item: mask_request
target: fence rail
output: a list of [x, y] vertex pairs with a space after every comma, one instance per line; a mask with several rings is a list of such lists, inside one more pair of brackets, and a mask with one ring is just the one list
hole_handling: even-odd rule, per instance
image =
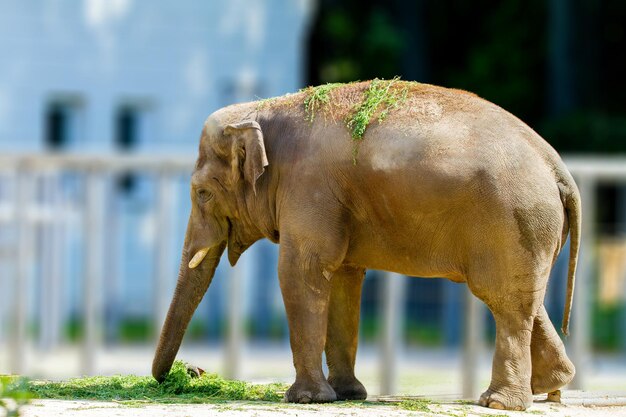
[[[33, 155], [0, 155], [0, 183], [13, 184], [0, 190], [0, 224], [13, 224], [18, 232], [15, 247], [7, 253], [15, 254], [16, 276], [13, 286], [10, 349], [10, 372], [22, 373], [27, 369], [24, 354], [27, 341], [28, 292], [31, 284], [31, 270], [34, 240], [33, 229], [34, 224], [57, 224], [82, 219], [85, 235], [85, 251], [83, 297], [85, 335], [82, 341], [82, 373], [93, 373], [101, 338], [102, 312], [99, 293], [103, 278], [104, 201], [105, 195], [104, 179], [113, 174], [131, 172], [154, 175], [157, 179], [156, 218], [159, 224], [159, 235], [170, 236], [172, 232], [171, 220], [175, 213], [171, 197], [174, 193], [176, 176], [189, 175], [196, 157], [189, 155], [100, 155], [37, 154]], [[583, 205], [583, 237], [577, 279], [572, 336], [569, 342], [572, 356], [578, 370], [574, 386], [582, 389], [585, 385], [584, 377], [590, 354], [590, 280], [594, 269], [593, 246], [597, 236], [594, 226], [596, 185], [601, 182], [626, 182], [626, 158], [570, 157], [565, 160], [580, 189]], [[384, 329], [380, 369], [381, 393], [391, 394], [395, 392], [396, 370], [396, 353], [401, 342], [399, 328], [402, 319], [397, 300], [402, 294], [403, 278], [390, 273], [384, 282], [383, 301]], [[466, 326], [464, 345], [463, 392], [466, 397], [476, 397], [476, 366], [481, 349], [482, 320], [479, 306], [472, 297], [467, 297], [464, 314]], [[242, 332], [244, 319], [237, 309], [238, 288], [241, 288], [242, 272], [235, 267], [229, 278], [229, 314], [225, 372], [228, 377], [236, 377], [241, 359]], [[47, 203], [42, 203], [35, 197], [34, 186], [35, 178], [48, 178], [50, 187], [54, 188], [59, 174], [65, 172], [77, 173], [83, 178], [84, 204], [80, 206], [65, 205], [52, 195]], [[158, 329], [161, 325], [169, 302], [167, 287], [170, 277], [172, 253], [166, 239], [156, 239], [156, 269], [154, 321]], [[60, 283], [58, 261], [52, 267], [49, 288], [53, 288]], [[54, 252], [49, 256], [53, 260], [61, 254]]]
[[29, 170], [38, 172], [75, 170], [80, 171], [119, 172], [131, 170], [153, 172], [177, 172], [186, 173], [191, 172], [197, 156], [191, 155], [157, 155], [119, 154], [64, 154], [10, 154], [0, 155], [0, 171], [19, 170]]

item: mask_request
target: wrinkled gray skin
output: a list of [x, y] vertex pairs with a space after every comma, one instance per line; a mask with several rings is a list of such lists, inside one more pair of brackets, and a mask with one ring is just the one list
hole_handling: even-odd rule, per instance
[[[532, 394], [555, 391], [572, 380], [574, 369], [543, 305], [549, 272], [570, 231], [572, 239], [564, 331], [569, 320], [580, 228], [580, 201], [576, 185], [556, 152], [528, 126], [497, 106], [467, 93], [425, 85], [418, 91], [410, 90], [408, 102], [382, 122], [372, 121], [360, 145], [356, 165], [353, 161], [353, 144], [343, 116], [318, 115], [313, 123], [307, 122], [300, 93], [266, 107], [251, 103], [229, 106], [209, 116], [202, 132], [197, 163], [191, 181], [192, 208], [185, 240], [178, 282], [153, 362], [153, 376], [161, 382], [168, 373], [192, 315], [210, 283], [225, 246], [232, 265], [253, 242], [265, 238], [280, 244], [279, 279], [289, 324], [296, 380], [285, 396], [290, 402], [316, 402], [366, 398], [366, 390], [354, 375], [361, 288], [366, 267], [415, 276], [444, 277], [456, 282], [466, 282], [473, 294], [485, 302], [495, 317], [497, 333], [491, 384], [478, 402], [487, 407], [524, 410], [532, 403]], [[332, 99], [345, 97], [367, 86], [367, 82], [339, 88]], [[188, 266], [192, 256], [205, 247], [208, 255], [194, 268]], [[322, 354], [325, 350], [329, 369], [328, 379], [322, 373]]]

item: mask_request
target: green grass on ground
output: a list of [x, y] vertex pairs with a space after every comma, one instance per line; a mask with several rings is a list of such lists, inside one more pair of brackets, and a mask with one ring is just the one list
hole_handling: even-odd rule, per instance
[[12, 376], [0, 375], [0, 416], [12, 417], [19, 416], [21, 407], [27, 404], [32, 397], [32, 393], [29, 392], [28, 385], [26, 379]]
[[[252, 401], [276, 407], [282, 400], [289, 385], [276, 383], [262, 385], [233, 380], [226, 380], [215, 374], [206, 373], [199, 377], [193, 378], [188, 374], [187, 367], [182, 361], [176, 361], [164, 382], [160, 384], [150, 376], [100, 376], [71, 379], [67, 381], [44, 381], [36, 380], [25, 383], [30, 397], [41, 399], [107, 401], [119, 403], [132, 407], [141, 407], [151, 404], [174, 404], [225, 403], [229, 401]], [[359, 408], [368, 407], [394, 407], [405, 410], [438, 415], [437, 403], [427, 399], [413, 398], [399, 401], [354, 401], [333, 403], [333, 405]], [[457, 407], [461, 412], [465, 412], [466, 405], [459, 403]]]
[[71, 379], [67, 381], [56, 382], [50, 381], [31, 381], [28, 386], [36, 397], [44, 399], [119, 401], [135, 401], [161, 403], [202, 403], [235, 400], [269, 401], [276, 402], [281, 401], [288, 386], [283, 384], [256, 385], [240, 381], [225, 380], [217, 375], [206, 373], [197, 378], [191, 378], [187, 372], [186, 365], [182, 362], [176, 361], [164, 382], [160, 384], [150, 376], [113, 376], [107, 377], [101, 376]]

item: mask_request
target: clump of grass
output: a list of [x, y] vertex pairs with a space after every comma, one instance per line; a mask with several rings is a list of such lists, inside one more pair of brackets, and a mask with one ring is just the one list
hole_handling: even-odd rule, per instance
[[266, 401], [277, 402], [282, 400], [284, 392], [288, 387], [282, 384], [257, 385], [235, 380], [226, 380], [215, 374], [206, 373], [199, 377], [193, 378], [188, 374], [186, 366], [182, 361], [176, 361], [164, 382], [160, 384], [151, 377], [132, 376], [92, 377], [72, 379], [60, 382], [42, 381], [33, 381], [29, 383], [29, 389], [38, 398], [78, 400], [77, 399], [106, 401], [170, 403], [200, 403], [217, 402], [231, 400]]
[[308, 87], [302, 90], [306, 95], [304, 102], [306, 117], [308, 121], [312, 123], [314, 121], [315, 115], [323, 106], [328, 104], [330, 100], [330, 93], [335, 89], [343, 85], [342, 83], [329, 83], [313, 87]]
[[382, 80], [377, 78], [372, 81], [364, 94], [363, 100], [356, 106], [347, 120], [346, 124], [351, 133], [352, 139], [356, 142], [353, 151], [353, 161], [356, 165], [356, 157], [358, 153], [358, 144], [363, 138], [364, 134], [374, 115], [378, 112], [378, 123], [384, 121], [390, 111], [400, 106], [406, 99], [408, 87], [399, 90], [391, 88], [399, 81], [400, 77], [395, 77], [390, 80]]
[[32, 396], [28, 389], [28, 382], [23, 378], [8, 376], [0, 376], [0, 414], [3, 410], [4, 416], [9, 417], [19, 416], [21, 407], [29, 403]]
[[417, 411], [431, 413], [429, 406], [432, 402], [430, 400], [422, 399], [411, 399], [409, 400], [401, 401], [398, 405], [399, 408], [412, 411]]

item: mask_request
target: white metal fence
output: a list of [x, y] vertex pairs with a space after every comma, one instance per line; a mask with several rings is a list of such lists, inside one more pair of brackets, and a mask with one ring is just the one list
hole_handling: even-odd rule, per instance
[[[0, 249], [0, 255], [14, 263], [13, 275], [3, 277], [2, 285], [12, 290], [2, 298], [8, 304], [0, 309], [0, 320], [10, 323], [8, 336], [10, 372], [23, 373], [26, 369], [24, 352], [26, 346], [34, 248], [37, 244], [33, 231], [35, 225], [47, 225], [43, 232], [58, 237], [64, 228], [73, 225], [81, 228], [83, 235], [82, 307], [84, 332], [82, 340], [82, 374], [92, 374], [101, 339], [103, 310], [99, 292], [104, 278], [103, 252], [107, 234], [104, 221], [106, 179], [114, 175], [131, 171], [157, 177], [156, 221], [159, 226], [159, 236], [172, 236], [172, 217], [176, 215], [172, 197], [175, 193], [176, 179], [190, 174], [194, 161], [194, 156], [85, 155], [0, 155], [0, 228], [12, 227], [15, 231], [14, 239]], [[575, 177], [581, 192], [583, 204], [583, 237], [577, 279], [571, 336], [568, 349], [578, 369], [574, 387], [584, 387], [590, 352], [590, 281], [594, 269], [593, 247], [596, 240], [595, 219], [595, 190], [599, 182], [626, 182], [626, 158], [566, 158], [566, 163]], [[381, 394], [394, 394], [396, 378], [396, 353], [401, 342], [402, 314], [398, 300], [403, 294], [404, 278], [392, 273], [383, 283], [382, 298], [383, 312], [380, 368]], [[480, 303], [468, 294], [465, 305], [465, 328], [463, 382], [463, 395], [471, 398], [477, 396], [476, 367], [481, 348], [482, 320]], [[226, 357], [227, 377], [237, 377], [243, 338], [244, 317], [236, 307], [242, 279], [242, 272], [234, 267], [229, 278], [229, 306]], [[60, 260], [63, 255], [60, 245], [53, 245], [40, 255], [47, 259], [41, 308], [51, 317], [39, 332], [43, 340], [58, 338], [58, 307], [44, 305], [60, 291], [61, 279]], [[154, 316], [155, 328], [160, 328], [169, 303], [168, 282], [172, 282], [173, 258], [168, 239], [156, 239]], [[60, 177], [68, 172], [80, 178], [81, 198], [73, 200], [61, 198], [58, 190]], [[35, 194], [35, 184], [39, 184], [41, 192]]]

